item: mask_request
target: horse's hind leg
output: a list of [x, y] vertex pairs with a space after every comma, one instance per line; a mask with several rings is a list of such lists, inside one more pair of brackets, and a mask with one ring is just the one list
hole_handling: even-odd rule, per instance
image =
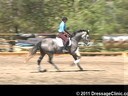
[[38, 65], [38, 71], [41, 72], [45, 72], [47, 70], [45, 69], [42, 70], [42, 68], [40, 64], [42, 60], [45, 55], [46, 54], [41, 54], [41, 55], [37, 61]]
[[53, 54], [48, 54], [49, 58], [49, 61], [48, 62], [54, 66], [54, 68], [58, 70], [59, 71], [60, 71], [58, 67], [54, 64], [52, 60], [53, 60]]

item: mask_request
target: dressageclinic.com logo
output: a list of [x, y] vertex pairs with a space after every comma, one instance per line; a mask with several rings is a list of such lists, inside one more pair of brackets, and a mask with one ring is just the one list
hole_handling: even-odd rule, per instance
[[77, 91], [76, 94], [76, 96], [128, 96], [128, 92], [118, 92], [114, 91], [108, 92], [102, 92], [88, 91]]

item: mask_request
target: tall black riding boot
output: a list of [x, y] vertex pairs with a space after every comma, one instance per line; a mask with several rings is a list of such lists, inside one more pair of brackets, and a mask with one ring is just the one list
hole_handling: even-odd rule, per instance
[[68, 45], [69, 44], [65, 44], [64, 47], [60, 47], [62, 48], [62, 52], [64, 53], [68, 52], [68, 47], [67, 49]]
[[64, 49], [67, 50], [68, 50], [67, 46], [68, 48], [68, 44], [67, 42], [64, 46]]

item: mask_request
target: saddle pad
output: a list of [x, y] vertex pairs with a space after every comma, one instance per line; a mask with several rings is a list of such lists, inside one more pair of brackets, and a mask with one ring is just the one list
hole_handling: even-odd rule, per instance
[[62, 39], [57, 37], [54, 39], [53, 38], [54, 43], [55, 41], [57, 45], [61, 47], [65, 46], [63, 44], [63, 43]]

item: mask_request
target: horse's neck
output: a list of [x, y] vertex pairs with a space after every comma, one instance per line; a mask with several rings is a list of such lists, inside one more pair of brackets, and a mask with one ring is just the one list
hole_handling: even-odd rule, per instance
[[72, 36], [72, 40], [76, 40], [74, 41], [79, 42], [81, 40], [81, 36], [77, 35], [73, 37]]

